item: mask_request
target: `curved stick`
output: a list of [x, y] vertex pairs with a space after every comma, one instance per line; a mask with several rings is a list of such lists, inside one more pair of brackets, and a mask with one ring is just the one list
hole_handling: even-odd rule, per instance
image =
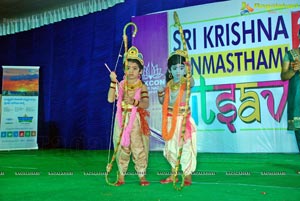
[[124, 43], [125, 53], [127, 53], [128, 49], [128, 42], [126, 33], [126, 29], [129, 28], [127, 27], [131, 25], [134, 26], [134, 30], [132, 36], [132, 37], [136, 37], [135, 36], [137, 32], [137, 27], [135, 23], [131, 22], [130, 22], [126, 24], [123, 29], [123, 39]]
[[[117, 178], [115, 182], [110, 182], [109, 177], [109, 175], [113, 167], [113, 162], [115, 161], [116, 157], [117, 154], [120, 147], [122, 137], [125, 126], [126, 119], [128, 111], [127, 108], [124, 108], [124, 111], [122, 115], [122, 124], [119, 138], [115, 148], [114, 151], [113, 155], [110, 162], [107, 164], [106, 169], [106, 173], [105, 178], [108, 185], [109, 185], [116, 186], [114, 185], [118, 182], [119, 176], [118, 172], [117, 174]], [[123, 29], [123, 39], [125, 52], [124, 55], [126, 55], [125, 62], [125, 66], [127, 66], [127, 58], [128, 46], [128, 42], [126, 32], [127, 27], [131, 25], [135, 26], [133, 27], [135, 28], [132, 36], [135, 37], [137, 30], [137, 25], [132, 22], [130, 22], [126, 24]], [[126, 67], [125, 70], [125, 77], [124, 88], [126, 94], [127, 92], [127, 82]]]
[[176, 184], [176, 178], [178, 174], [178, 171], [180, 164], [183, 148], [184, 138], [186, 131], [186, 124], [189, 107], [190, 91], [190, 81], [191, 75], [187, 47], [183, 31], [183, 29], [180, 23], [179, 18], [175, 10], [174, 15], [175, 26], [177, 26], [180, 34], [183, 45], [183, 49], [186, 53], [187, 54], [186, 61], [186, 69], [187, 73], [186, 86], [186, 90], [185, 111], [183, 115], [183, 119], [181, 127], [180, 147], [179, 148], [176, 165], [175, 169], [175, 173], [173, 177], [173, 187], [177, 190], [182, 190], [182, 189], [184, 186], [184, 182], [185, 176], [183, 172], [182, 177], [182, 181], [179, 187]]

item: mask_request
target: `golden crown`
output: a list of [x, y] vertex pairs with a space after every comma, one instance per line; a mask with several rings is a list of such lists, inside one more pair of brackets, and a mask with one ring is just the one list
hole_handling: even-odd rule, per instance
[[169, 58], [173, 56], [174, 55], [179, 55], [186, 58], [188, 57], [187, 51], [182, 50], [178, 49], [180, 50], [176, 50], [176, 51], [171, 53], [169, 57]]
[[123, 63], [125, 62], [125, 59], [134, 59], [138, 60], [141, 64], [143, 66], [144, 64], [143, 57], [142, 53], [139, 53], [138, 49], [134, 46], [133, 46], [129, 48], [127, 52], [127, 53], [124, 54]]

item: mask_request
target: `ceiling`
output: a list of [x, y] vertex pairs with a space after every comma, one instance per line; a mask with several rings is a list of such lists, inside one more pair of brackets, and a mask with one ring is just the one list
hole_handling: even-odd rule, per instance
[[3, 19], [8, 18], [16, 18], [28, 16], [46, 11], [51, 10], [73, 4], [86, 1], [87, 0], [0, 0], [0, 23]]

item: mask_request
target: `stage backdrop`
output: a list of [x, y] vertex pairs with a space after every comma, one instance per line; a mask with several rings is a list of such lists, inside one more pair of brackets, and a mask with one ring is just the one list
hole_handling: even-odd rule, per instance
[[1, 127], [0, 146], [0, 150], [11, 150], [34, 149], [38, 149], [37, 141], [38, 103], [39, 81], [39, 67], [35, 66], [3, 66], [2, 98], [1, 117]]
[[[198, 152], [298, 152], [294, 133], [287, 130], [287, 122], [286, 107], [288, 83], [280, 81], [281, 62], [286, 50], [299, 46], [299, 41], [295, 38], [300, 27], [300, 1], [288, 0], [284, 1], [258, 1], [250, 0], [248, 1], [229, 1], [183, 8], [177, 10], [184, 32], [188, 47], [193, 76], [197, 83], [192, 90], [190, 102], [192, 110], [192, 115], [197, 125]], [[165, 74], [167, 67], [167, 59], [170, 52], [183, 48], [178, 29], [174, 25], [173, 10], [164, 12], [135, 17], [131, 20], [137, 24], [138, 30], [137, 36], [133, 40], [133, 44], [138, 47], [144, 55], [145, 67], [143, 78], [149, 89], [150, 99], [151, 150], [161, 150], [163, 146], [163, 141], [161, 137], [161, 106], [158, 102], [157, 95], [157, 90], [160, 86], [165, 84]]]

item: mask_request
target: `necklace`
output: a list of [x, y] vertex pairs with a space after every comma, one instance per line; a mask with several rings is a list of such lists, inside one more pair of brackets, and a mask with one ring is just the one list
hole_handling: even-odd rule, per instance
[[172, 91], [177, 91], [179, 88], [181, 84], [181, 82], [174, 83], [173, 79], [170, 85], [171, 92]]
[[185, 77], [181, 77], [180, 81], [175, 83], [174, 84], [174, 80], [171, 80], [170, 83], [170, 87], [171, 91], [177, 91], [180, 87], [182, 84], [186, 83], [186, 78]]
[[138, 89], [136, 88], [141, 88], [142, 87], [142, 83], [141, 80], [139, 80], [134, 83], [128, 83], [128, 81], [125, 85], [128, 85], [126, 86], [127, 88], [127, 89], [132, 91], [133, 90]]

